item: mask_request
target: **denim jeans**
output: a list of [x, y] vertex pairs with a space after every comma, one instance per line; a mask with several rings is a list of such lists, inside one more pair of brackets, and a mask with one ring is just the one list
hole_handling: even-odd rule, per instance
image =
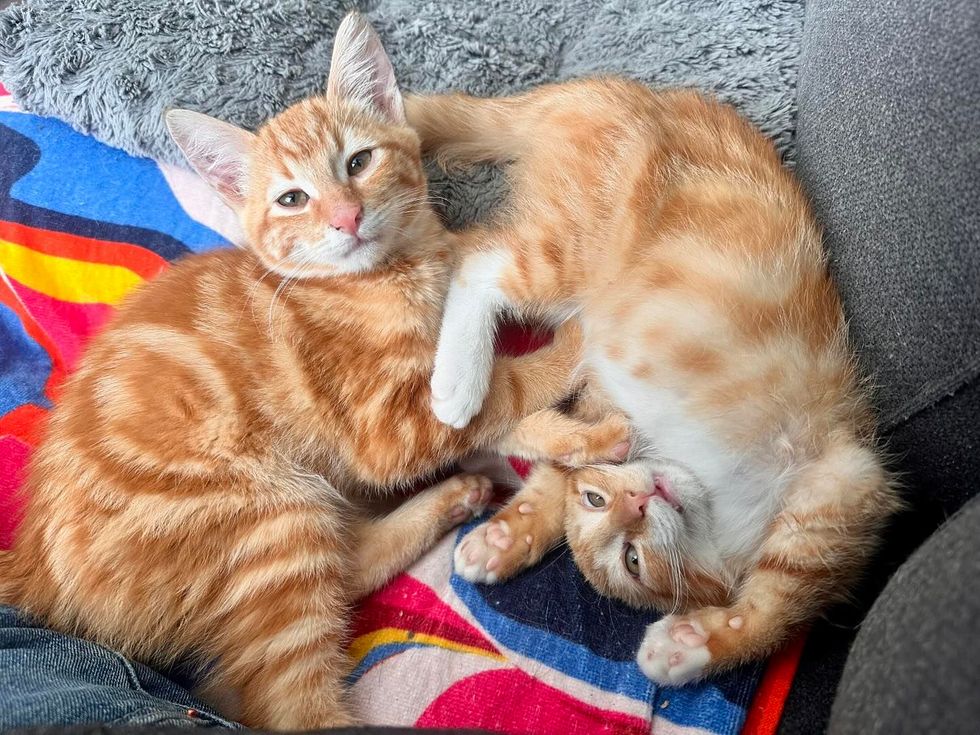
[[236, 727], [214, 714], [185, 688], [171, 679], [102, 646], [44, 628], [9, 607], [0, 606], [0, 732], [22, 727], [100, 723], [200, 727]]

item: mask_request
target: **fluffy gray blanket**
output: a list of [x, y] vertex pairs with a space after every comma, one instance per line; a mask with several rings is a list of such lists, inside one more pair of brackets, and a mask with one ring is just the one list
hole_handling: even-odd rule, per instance
[[[322, 90], [327, 76], [333, 32], [351, 3], [340, 0], [24, 0], [0, 13], [0, 78], [25, 110], [61, 118], [77, 129], [134, 154], [179, 161], [163, 125], [162, 111], [169, 106], [188, 107], [252, 128], [294, 101]], [[771, 136], [788, 160], [792, 158], [796, 69], [803, 18], [803, 0], [375, 0], [357, 3], [379, 30], [403, 87], [412, 90], [463, 90], [483, 95], [515, 92], [543, 82], [604, 73], [624, 74], [656, 86], [695, 86], [732, 103]], [[447, 213], [452, 222], [481, 213], [490, 203], [489, 173]], [[454, 203], [461, 197], [441, 183]]]

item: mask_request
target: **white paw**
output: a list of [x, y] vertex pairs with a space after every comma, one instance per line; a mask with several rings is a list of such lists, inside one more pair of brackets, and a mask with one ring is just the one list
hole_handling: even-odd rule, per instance
[[670, 614], [648, 627], [637, 656], [637, 663], [645, 675], [658, 684], [668, 686], [679, 686], [700, 678], [711, 659], [707, 644], [708, 636], [700, 624], [693, 620]]
[[433, 412], [441, 422], [457, 429], [464, 428], [479, 411], [487, 394], [493, 366], [496, 318], [500, 297], [495, 281], [500, 269], [499, 256], [489, 253], [482, 253], [470, 257], [462, 268], [458, 278], [453, 281], [448, 291], [433, 372], [430, 382]]
[[455, 549], [454, 556], [455, 572], [468, 581], [494, 584], [499, 578], [498, 572], [503, 553], [513, 546], [514, 540], [510, 532], [510, 528], [505, 520], [484, 523], [469, 532]]
[[439, 421], [456, 429], [464, 429], [479, 412], [488, 391], [493, 359], [492, 348], [488, 359], [474, 355], [468, 360], [470, 356], [460, 344], [458, 351], [448, 351], [448, 356], [441, 351], [437, 356], [433, 374], [431, 379], [432, 409]]

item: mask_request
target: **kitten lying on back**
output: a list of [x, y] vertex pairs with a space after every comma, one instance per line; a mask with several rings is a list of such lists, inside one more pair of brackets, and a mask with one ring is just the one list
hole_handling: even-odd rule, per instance
[[409, 121], [440, 161], [511, 161], [512, 197], [496, 223], [464, 234], [466, 257], [449, 291], [432, 383], [434, 412], [448, 425], [465, 428], [484, 401], [494, 360], [488, 346], [499, 310], [510, 309], [559, 321], [575, 313], [586, 333], [583, 370], [592, 384], [589, 412], [621, 410], [632, 420], [649, 459], [564, 474], [542, 467], [495, 520], [472, 531], [457, 552], [457, 569], [470, 579], [497, 580], [536, 560], [564, 532], [583, 572], [599, 590], [633, 603], [687, 611], [651, 625], [637, 661], [654, 681], [676, 685], [769, 653], [795, 628], [850, 591], [898, 500], [875, 446], [873, 417], [852, 359], [841, 304], [829, 277], [819, 233], [800, 188], [763, 137], [731, 109], [689, 91], [656, 92], [622, 79], [599, 79], [547, 86], [513, 98], [481, 100], [463, 95], [412, 97], [405, 102]]
[[428, 385], [455, 242], [428, 205], [417, 135], [407, 127], [392, 70], [375, 34], [358, 16], [350, 16], [338, 32], [327, 96], [302, 101], [253, 134], [193, 112], [173, 111], [167, 118], [172, 132], [194, 166], [241, 216], [251, 250], [223, 251], [187, 258], [127, 300], [105, 331], [93, 341], [53, 412], [26, 482], [27, 508], [12, 552], [0, 554], [0, 601], [19, 606], [51, 626], [82, 635], [157, 666], [186, 655], [216, 662], [205, 688], [239, 692], [242, 722], [258, 728], [317, 729], [354, 720], [343, 700], [347, 606], [352, 599], [383, 583], [448, 529], [484, 506], [490, 485], [483, 477], [459, 476], [422, 494], [389, 517], [371, 521], [350, 504], [352, 498], [413, 483], [471, 450], [501, 442], [506, 451], [584, 461], [621, 453], [624, 425], [606, 422], [589, 428], [548, 411], [521, 418], [558, 401], [567, 391], [581, 343], [574, 329], [559, 334], [554, 345], [528, 358], [498, 362], [486, 406], [467, 430], [451, 430], [431, 416]]

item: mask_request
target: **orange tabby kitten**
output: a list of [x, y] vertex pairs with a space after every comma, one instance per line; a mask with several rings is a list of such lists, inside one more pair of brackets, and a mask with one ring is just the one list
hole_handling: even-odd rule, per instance
[[629, 465], [589, 468], [566, 474], [542, 467], [495, 520], [472, 531], [456, 554], [457, 570], [468, 578], [493, 582], [534, 561], [564, 533], [583, 572], [599, 590], [633, 603], [687, 611], [669, 615], [649, 628], [637, 661], [660, 684], [680, 684], [769, 653], [798, 625], [814, 617], [853, 586], [898, 498], [876, 450], [872, 413], [855, 369], [839, 298], [829, 278], [820, 235], [800, 188], [764, 137], [728, 107], [689, 91], [655, 92], [623, 79], [597, 79], [541, 88], [518, 97], [488, 100], [456, 95], [408, 98], [405, 108], [425, 147], [447, 162], [509, 161], [514, 194], [497, 223], [465, 234], [466, 257], [449, 292], [432, 381], [433, 409], [442, 422], [464, 428], [485, 400], [493, 363], [489, 345], [498, 311], [509, 309], [559, 320], [575, 314], [585, 328], [583, 370], [592, 383], [591, 411], [622, 410], [630, 417], [643, 450]]
[[85, 636], [157, 666], [186, 655], [217, 662], [206, 688], [240, 693], [242, 723], [259, 728], [314, 729], [353, 721], [343, 698], [347, 606], [351, 599], [384, 583], [450, 527], [484, 507], [490, 484], [481, 477], [461, 476], [435, 486], [388, 517], [372, 521], [349, 502], [371, 491], [408, 485], [472, 450], [505, 439], [504, 450], [583, 462], [623, 453], [624, 426], [608, 422], [585, 428], [549, 411], [534, 415], [506, 438], [521, 417], [556, 402], [567, 390], [581, 342], [574, 329], [559, 335], [553, 345], [527, 358], [498, 361], [484, 408], [467, 430], [451, 430], [432, 417], [428, 385], [455, 243], [429, 206], [417, 135], [407, 126], [392, 69], [374, 32], [355, 14], [338, 30], [327, 94], [295, 104], [254, 134], [196, 113], [172, 111], [167, 124], [191, 162], [240, 215], [251, 249], [224, 250], [187, 258], [127, 300], [105, 331], [92, 342], [51, 417], [26, 483], [27, 509], [12, 552], [0, 554], [0, 599], [40, 617], [50, 626]]

